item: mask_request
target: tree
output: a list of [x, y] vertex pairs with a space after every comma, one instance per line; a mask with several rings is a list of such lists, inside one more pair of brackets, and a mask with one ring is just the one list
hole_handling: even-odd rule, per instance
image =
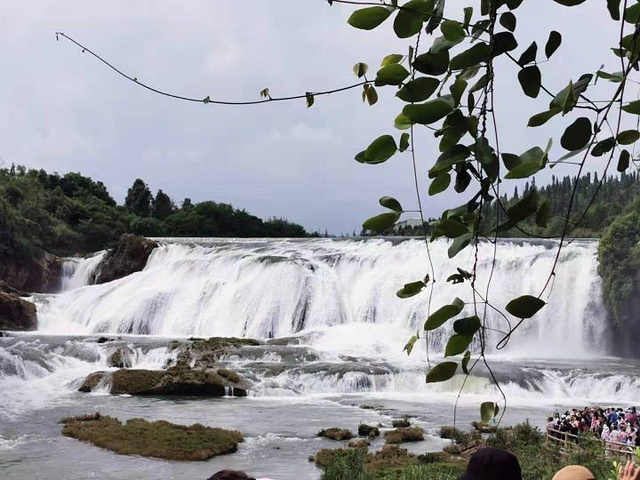
[[193, 208], [193, 206], [192, 202], [190, 198], [185, 198], [182, 203], [181, 208], [183, 211], [187, 212]]
[[152, 195], [146, 183], [141, 179], [136, 179], [130, 189], [129, 187], [125, 202], [126, 211], [138, 216], [145, 217], [150, 216], [151, 212]]
[[175, 210], [175, 206], [168, 195], [164, 193], [161, 189], [159, 189], [153, 202], [153, 216], [160, 220], [164, 220], [172, 214]]

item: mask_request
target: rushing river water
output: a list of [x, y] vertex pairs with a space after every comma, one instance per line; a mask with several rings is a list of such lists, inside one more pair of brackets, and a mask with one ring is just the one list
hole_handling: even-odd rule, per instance
[[[427, 365], [423, 340], [409, 358], [401, 350], [408, 337], [421, 327], [427, 315], [427, 294], [401, 301], [394, 294], [400, 285], [423, 277], [429, 270], [424, 244], [414, 240], [168, 240], [155, 250], [143, 271], [104, 285], [87, 284], [102, 255], [86, 258], [65, 261], [63, 291], [53, 295], [35, 295], [40, 331], [0, 337], [0, 478], [126, 479], [205, 478], [221, 468], [235, 468], [281, 480], [319, 478], [319, 472], [306, 457], [335, 443], [314, 436], [322, 428], [337, 426], [356, 429], [359, 422], [390, 424], [391, 419], [409, 413], [429, 434], [453, 420], [453, 405], [463, 378], [459, 376], [444, 384], [428, 385], [424, 382]], [[609, 342], [597, 268], [596, 242], [582, 241], [566, 246], [561, 257], [547, 307], [525, 324], [505, 350], [491, 352], [490, 359], [509, 401], [505, 422], [509, 423], [528, 418], [540, 425], [551, 410], [588, 404], [635, 405], [640, 398], [639, 363], [607, 356]], [[246, 347], [222, 360], [252, 379], [254, 385], [249, 397], [216, 399], [158, 398], [115, 396], [99, 391], [86, 395], [76, 390], [90, 372], [109, 369], [106, 358], [119, 346], [130, 346], [135, 368], [161, 368], [174, 353], [167, 346], [171, 338], [233, 336], [263, 339], [263, 346]], [[59, 418], [94, 411], [125, 418], [164, 419], [178, 423], [196, 423], [242, 430], [246, 439], [237, 453], [202, 462], [183, 463], [117, 455], [60, 435]], [[540, 291], [553, 263], [553, 243], [500, 242], [490, 294], [493, 303], [503, 307], [513, 296]], [[431, 246], [437, 276], [431, 308], [437, 308], [457, 297], [470, 301], [469, 287], [443, 281], [459, 267], [470, 269], [471, 256], [448, 260], [445, 242], [437, 241]], [[500, 399], [486, 372], [480, 369], [468, 380], [456, 419], [463, 427], [476, 418], [478, 402]], [[484, 292], [491, 267], [492, 245], [480, 245], [478, 289]], [[446, 326], [427, 339], [432, 360], [437, 357], [450, 333]], [[432, 435], [410, 447], [417, 452], [441, 449], [444, 441]], [[502, 317], [489, 313], [491, 327], [504, 329]], [[279, 374], [264, 375], [264, 370], [279, 365]], [[358, 408], [363, 403], [379, 405], [377, 411]], [[492, 346], [501, 337], [495, 331], [490, 338]], [[98, 344], [100, 335], [116, 340]]]

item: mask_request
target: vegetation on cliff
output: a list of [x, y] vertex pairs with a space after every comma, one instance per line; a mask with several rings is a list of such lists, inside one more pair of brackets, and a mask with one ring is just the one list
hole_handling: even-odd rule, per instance
[[637, 339], [640, 332], [640, 324], [635, 320], [640, 304], [636, 293], [640, 286], [640, 199], [635, 200], [612, 223], [606, 230], [599, 244], [599, 272], [602, 279], [603, 297], [611, 313], [615, 326], [626, 333], [619, 338], [626, 341], [633, 354], [637, 355], [637, 344], [633, 346], [633, 339]]
[[62, 434], [115, 452], [119, 454], [145, 456], [173, 460], [206, 460], [214, 456], [235, 452], [239, 443], [243, 441], [241, 432], [208, 427], [198, 424], [187, 426], [174, 424], [164, 421], [149, 422], [142, 419], [130, 419], [124, 423], [114, 418], [97, 414], [66, 418], [60, 422], [64, 424]]
[[127, 232], [152, 236], [184, 236], [301, 237], [309, 235], [302, 226], [277, 218], [265, 221], [231, 205], [209, 201], [194, 204], [187, 197], [179, 209], [162, 189], [154, 197], [144, 181], [138, 178], [129, 191], [124, 205], [118, 205], [103, 183], [77, 173], [59, 174], [17, 166], [0, 170], [0, 257], [21, 255], [30, 258], [40, 249], [59, 255], [96, 251], [112, 245], [122, 234]]

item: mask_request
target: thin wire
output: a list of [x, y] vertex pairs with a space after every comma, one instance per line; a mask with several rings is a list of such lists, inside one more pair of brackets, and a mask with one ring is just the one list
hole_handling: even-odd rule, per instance
[[270, 97], [253, 101], [225, 101], [212, 99], [208, 96], [204, 98], [198, 98], [185, 96], [171, 93], [151, 86], [125, 73], [115, 66], [93, 51], [73, 38], [61, 32], [55, 32], [56, 38], [61, 37], [71, 42], [82, 49], [82, 51], [88, 53], [124, 78], [148, 90], [160, 95], [184, 101], [197, 103], [234, 106], [267, 104], [266, 103], [306, 99], [310, 96], [317, 96], [328, 95], [349, 90], [373, 83], [373, 81], [367, 80], [339, 88], [329, 90], [314, 92], [308, 92], [304, 94], [280, 97]]

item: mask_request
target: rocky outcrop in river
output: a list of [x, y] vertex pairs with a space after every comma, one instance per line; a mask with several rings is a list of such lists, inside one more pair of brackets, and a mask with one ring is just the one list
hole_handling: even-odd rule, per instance
[[21, 256], [3, 256], [0, 260], [0, 281], [2, 281], [12, 288], [23, 291], [51, 293], [59, 291], [61, 279], [61, 267], [62, 263], [60, 258], [47, 252], [42, 251], [33, 257]]
[[15, 295], [0, 292], [0, 329], [22, 331], [31, 331], [37, 329], [37, 323], [36, 306], [32, 303], [25, 300]]
[[92, 283], [99, 284], [106, 283], [129, 275], [136, 272], [143, 270], [147, 263], [149, 257], [158, 244], [151, 240], [131, 234], [125, 234], [120, 237], [117, 245], [107, 253], [97, 269]]
[[246, 396], [248, 384], [238, 375], [230, 380], [229, 375], [223, 376], [213, 369], [203, 370], [176, 368], [164, 370], [122, 369], [112, 372], [96, 372], [88, 376], [78, 390], [88, 393], [94, 389], [104, 380], [110, 385], [110, 393], [115, 394], [145, 395], [200, 396], [220, 397], [225, 395], [240, 396]]

